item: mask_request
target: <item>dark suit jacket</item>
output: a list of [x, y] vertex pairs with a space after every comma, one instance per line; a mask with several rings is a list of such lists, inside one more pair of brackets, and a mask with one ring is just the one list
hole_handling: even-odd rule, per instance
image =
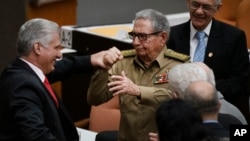
[[207, 122], [209, 123], [204, 123], [204, 125], [210, 129], [212, 129], [213, 133], [216, 137], [229, 137], [229, 130], [226, 130], [220, 123], [212, 122]]
[[218, 122], [227, 130], [231, 129], [230, 128], [230, 125], [243, 125], [243, 123], [238, 119], [232, 115], [221, 113], [219, 113], [218, 116]]
[[[40, 141], [75, 141], [79, 140], [77, 132], [71, 119], [67, 113], [65, 109], [60, 100], [59, 101], [59, 108], [56, 107], [48, 93], [45, 87], [41, 81], [35, 73], [26, 63], [19, 59], [17, 59], [3, 71], [0, 78], [0, 140], [8, 140], [29, 141], [33, 140]], [[78, 72], [82, 72], [93, 71], [92, 65], [90, 63], [90, 56], [84, 57], [73, 57], [69, 59], [64, 58], [64, 59], [56, 63], [55, 67], [55, 71], [48, 75], [49, 82], [54, 82], [59, 80], [59, 78], [65, 78], [71, 74]]]
[[[218, 21], [213, 19], [210, 33], [205, 54], [204, 63], [208, 65], [214, 72], [216, 81], [216, 87], [224, 96], [224, 98], [233, 104], [236, 104], [237, 99], [239, 98], [248, 96], [247, 88], [247, 84], [249, 60], [248, 53], [246, 45], [246, 38], [245, 33], [241, 30], [234, 27]], [[174, 50], [185, 54], [190, 55], [190, 21], [176, 26], [171, 28], [170, 37], [167, 43], [167, 47]]]

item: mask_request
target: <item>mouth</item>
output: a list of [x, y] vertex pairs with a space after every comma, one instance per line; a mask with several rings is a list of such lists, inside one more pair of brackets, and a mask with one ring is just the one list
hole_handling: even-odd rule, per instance
[[193, 18], [195, 20], [200, 21], [206, 19], [206, 17], [198, 15], [195, 15], [194, 13]]
[[52, 63], [54, 66], [57, 60], [56, 59], [52, 61]]

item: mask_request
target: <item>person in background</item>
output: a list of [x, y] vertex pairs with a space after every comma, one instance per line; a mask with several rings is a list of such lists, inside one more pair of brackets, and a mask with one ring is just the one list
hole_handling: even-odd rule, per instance
[[[176, 98], [179, 98], [184, 99], [185, 97], [185, 92], [187, 88], [192, 82], [197, 81], [203, 80], [208, 82], [215, 86], [215, 82], [213, 72], [206, 64], [199, 62], [200, 63], [195, 62], [197, 63], [190, 63], [180, 64], [175, 66], [170, 70], [168, 74], [169, 86], [171, 90], [174, 94]], [[220, 98], [223, 96], [217, 90], [217, 95], [220, 99], [221, 107], [231, 107], [229, 108], [220, 108], [218, 120], [223, 126], [225, 128], [229, 131], [229, 125], [234, 124], [243, 124], [241, 123], [247, 124], [245, 119], [241, 112], [236, 107], [225, 100]], [[149, 134], [150, 138], [150, 141], [157, 141], [158, 137], [157, 133], [151, 133]], [[237, 115], [237, 117], [233, 116]]]
[[[171, 33], [167, 45], [168, 48], [191, 56], [191, 61], [196, 62], [203, 62], [209, 66], [213, 71], [215, 75], [216, 85], [217, 90], [223, 94], [225, 99], [240, 109], [240, 110], [244, 115], [248, 122], [250, 122], [249, 113], [249, 94], [247, 90], [249, 59], [246, 43], [246, 37], [244, 31], [214, 19], [214, 16], [219, 9], [222, 5], [220, 0], [187, 0], [188, 9], [190, 14], [190, 20], [182, 24], [171, 27]], [[205, 35], [201, 38], [201, 42], [197, 39], [200, 38], [196, 35]]]
[[[204, 80], [207, 81], [215, 86], [216, 85], [215, 83], [213, 71], [205, 64], [200, 62], [196, 62], [194, 63], [184, 64], [178, 65], [174, 67], [169, 71], [169, 75], [168, 75], [170, 87], [175, 94], [176, 92], [177, 97], [181, 98], [185, 95], [185, 91], [190, 83], [194, 81]], [[223, 96], [218, 90], [216, 95], [220, 98], [221, 106], [219, 113], [220, 112], [219, 116], [226, 114], [226, 115], [230, 115], [232, 116], [227, 116], [227, 119], [230, 117], [236, 119], [231, 121], [226, 122], [224, 121], [228, 121], [224, 119], [220, 120], [220, 122], [222, 121], [227, 129], [230, 129], [226, 127], [230, 124], [247, 124], [247, 123], [243, 115], [239, 110], [239, 109], [224, 99], [223, 100]]]
[[190, 105], [185, 100], [179, 99], [171, 99], [173, 100], [163, 102], [157, 110], [156, 113], [156, 120], [158, 131], [159, 137], [159, 141], [217, 141], [218, 139], [219, 138], [215, 137], [211, 129], [206, 127], [203, 123], [201, 116], [195, 108], [194, 108]]
[[27, 21], [20, 27], [16, 47], [18, 56], [12, 63], [5, 68], [1, 74], [0, 79], [0, 140], [9, 141], [17, 140], [20, 141], [78, 141], [79, 139], [76, 129], [73, 123], [61, 101], [54, 93], [49, 84], [57, 81], [65, 79], [71, 74], [76, 73], [93, 72], [96, 67], [107, 69], [111, 68], [113, 64], [122, 58], [121, 52], [116, 47], [87, 56], [74, 56], [62, 58], [60, 42], [60, 28], [57, 23], [44, 19], [36, 18]]
[[199, 80], [201, 81], [195, 81], [191, 83], [190, 83], [185, 92], [184, 96], [184, 100], [196, 110], [202, 117], [204, 125], [213, 130], [214, 135], [221, 138], [228, 137], [229, 137], [229, 130], [226, 130], [218, 121], [218, 117], [221, 104], [219, 100], [217, 95], [217, 91], [213, 84], [210, 83], [204, 80]]
[[148, 132], [156, 132], [157, 130], [155, 119], [155, 112], [160, 103], [173, 98], [173, 97], [168, 88], [168, 82], [167, 75], [169, 70], [174, 66], [189, 61], [189, 56], [175, 52], [166, 48], [166, 44], [170, 30], [169, 24], [166, 16], [158, 11], [151, 9], [145, 9], [138, 12], [135, 17], [132, 31], [128, 33], [130, 38], [132, 39], [133, 50], [124, 51], [123, 59], [117, 62], [109, 71], [101, 69], [98, 69], [92, 77], [88, 91], [87, 100], [90, 105], [98, 105], [111, 99], [115, 95], [119, 95], [121, 117], [118, 135], [118, 140], [127, 141], [144, 141], [149, 140]]
[[[224, 98], [223, 94], [219, 91], [217, 89], [217, 95], [220, 101], [221, 105], [219, 113], [220, 113], [218, 119], [219, 117], [219, 121], [224, 125], [230, 125], [226, 123], [230, 123], [232, 121], [236, 121], [230, 118], [232, 116], [236, 118], [241, 122], [239, 123], [235, 122], [230, 124], [238, 124], [243, 123], [241, 124], [247, 125], [248, 123], [245, 118], [244, 116], [238, 108], [226, 100]], [[213, 71], [205, 64], [201, 62], [195, 62], [194, 64], [198, 65], [199, 66], [204, 70], [206, 74], [208, 79], [207, 81], [215, 86], [215, 80]], [[229, 130], [229, 126], [225, 126], [225, 128]], [[231, 116], [227, 116], [228, 115], [233, 115]], [[223, 117], [225, 116], [228, 118]]]

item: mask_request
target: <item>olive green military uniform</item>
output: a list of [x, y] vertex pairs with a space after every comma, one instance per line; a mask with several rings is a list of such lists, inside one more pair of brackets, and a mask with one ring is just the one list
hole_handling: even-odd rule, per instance
[[157, 108], [162, 101], [168, 100], [172, 98], [172, 96], [168, 88], [168, 83], [167, 74], [170, 69], [174, 66], [189, 61], [189, 56], [175, 52], [170, 50], [165, 47], [153, 63], [149, 68], [144, 67], [141, 61], [136, 57], [135, 50], [129, 50], [123, 52], [124, 59], [116, 63], [109, 71], [101, 70], [97, 70], [93, 76], [91, 82], [88, 93], [88, 100], [89, 104], [93, 105], [97, 105], [109, 100], [113, 96], [108, 90], [107, 84], [110, 80], [109, 76], [115, 74], [119, 76], [124, 69], [126, 76], [136, 84], [138, 85], [141, 92], [141, 96], [139, 99], [138, 97], [124, 94], [120, 95], [119, 99], [120, 101], [120, 108], [121, 116], [119, 134], [119, 141], [145, 141], [149, 140], [148, 132], [157, 132], [157, 129], [155, 121], [155, 113]]

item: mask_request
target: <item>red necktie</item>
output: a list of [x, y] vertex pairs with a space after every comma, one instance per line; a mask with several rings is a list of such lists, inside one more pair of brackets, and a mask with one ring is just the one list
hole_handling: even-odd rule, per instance
[[58, 101], [54, 92], [52, 89], [52, 88], [47, 78], [45, 76], [44, 84], [47, 89], [49, 92], [49, 93], [53, 100], [56, 106], [59, 107]]

